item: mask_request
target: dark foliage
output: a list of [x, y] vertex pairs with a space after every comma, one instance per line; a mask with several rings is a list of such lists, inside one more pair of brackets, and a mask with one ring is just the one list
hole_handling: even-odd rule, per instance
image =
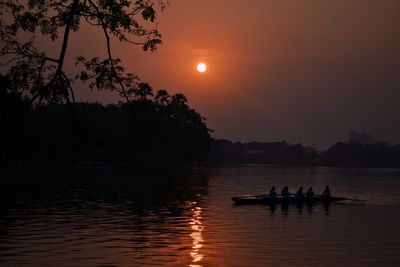
[[[120, 65], [121, 59], [113, 57], [110, 41], [112, 37], [120, 41], [142, 46], [143, 51], [156, 51], [158, 45], [162, 43], [160, 33], [157, 29], [157, 14], [165, 9], [166, 3], [162, 0], [56, 0], [35, 0], [21, 1], [5, 0], [1, 2], [0, 16], [0, 56], [3, 73], [9, 76], [12, 90], [21, 93], [30, 97], [32, 103], [38, 102], [45, 103], [74, 103], [74, 96], [75, 90], [72, 86], [71, 80], [80, 80], [88, 83], [91, 89], [115, 91], [129, 103], [131, 97], [130, 92], [138, 88], [140, 84], [138, 77], [131, 73], [124, 73], [124, 68]], [[102, 59], [98, 57], [87, 59], [81, 55], [75, 61], [79, 68], [79, 75], [71, 75], [65, 71], [64, 64], [70, 33], [79, 31], [83, 23], [103, 33], [107, 51], [107, 57]], [[45, 50], [35, 46], [35, 39], [39, 35], [51, 42], [61, 40], [61, 46], [58, 57], [51, 57]]]
[[389, 168], [394, 167], [400, 167], [400, 145], [390, 145], [385, 143], [369, 144], [355, 143], [357, 142], [347, 143], [340, 142], [334, 145], [333, 145], [326, 151], [320, 154], [319, 159], [320, 164], [331, 166], [356, 167], [385, 167]]
[[209, 152], [208, 159], [209, 163], [243, 163], [266, 164], [277, 164], [302, 165], [313, 164], [317, 157], [317, 153], [312, 147], [305, 147], [300, 144], [292, 145], [284, 141], [280, 142], [262, 143], [258, 142], [242, 143], [235, 143], [225, 140], [213, 140]]
[[[0, 56], [2, 68], [1, 109], [1, 163], [21, 164], [25, 166], [30, 164], [48, 166], [82, 161], [109, 162], [115, 165], [127, 164], [137, 171], [165, 167], [172, 168], [199, 160], [205, 153], [209, 140], [209, 132], [202, 117], [187, 105], [186, 98], [180, 94], [171, 96], [163, 90], [154, 95], [152, 89], [147, 83], [143, 83], [134, 73], [126, 73], [120, 59], [113, 57], [110, 39], [114, 39], [141, 46], [144, 51], [154, 52], [161, 43], [161, 35], [157, 28], [157, 15], [165, 9], [167, 2], [163, 0], [38, 0], [18, 1], [6, 0], [1, 2], [0, 19]], [[75, 60], [75, 74], [69, 73], [65, 70], [64, 63], [71, 32], [79, 31], [83, 23], [103, 33], [106, 50], [106, 58], [86, 58], [80, 54]], [[125, 104], [105, 106], [99, 104], [75, 103], [75, 90], [72, 81], [78, 81], [87, 85], [90, 90], [109, 90], [117, 93], [124, 99]], [[52, 57], [40, 47], [35, 46], [37, 35], [52, 42], [59, 39], [61, 46], [58, 57]]]
[[[180, 94], [170, 96], [166, 91], [162, 90], [153, 95], [152, 88], [144, 83], [135, 93], [136, 99], [129, 103], [105, 106], [95, 103], [77, 103], [75, 107], [83, 129], [78, 129], [67, 105], [63, 104], [52, 104], [40, 105], [33, 108], [26, 104], [21, 96], [13, 94], [5, 90], [8, 80], [2, 77], [3, 84], [0, 93], [0, 102], [9, 104], [1, 106], [1, 141], [2, 163], [7, 165], [30, 166], [72, 166], [77, 163], [94, 162], [101, 164], [117, 165], [130, 164], [139, 170], [172, 169], [199, 161], [204, 158], [210, 140], [209, 131], [205, 123], [205, 119], [187, 105], [187, 99]], [[23, 114], [22, 119], [13, 119], [10, 115], [19, 115]], [[135, 128], [132, 124], [132, 109], [135, 115], [134, 119]], [[18, 126], [12, 123], [19, 120]], [[82, 135], [83, 130], [88, 136]]]

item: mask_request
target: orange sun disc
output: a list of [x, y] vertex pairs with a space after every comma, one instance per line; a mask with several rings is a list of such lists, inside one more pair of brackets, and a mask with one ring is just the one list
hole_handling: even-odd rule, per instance
[[197, 66], [197, 71], [202, 73], [206, 71], [207, 67], [205, 63], [199, 63]]

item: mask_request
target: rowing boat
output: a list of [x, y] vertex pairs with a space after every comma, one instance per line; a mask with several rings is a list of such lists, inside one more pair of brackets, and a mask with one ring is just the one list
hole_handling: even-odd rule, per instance
[[298, 198], [294, 196], [286, 197], [279, 196], [272, 198], [265, 195], [244, 195], [246, 196], [232, 197], [232, 201], [236, 204], [261, 204], [272, 205], [277, 204], [304, 203], [314, 203], [318, 202], [323, 203], [329, 203], [333, 202], [346, 200], [346, 198], [340, 197], [329, 197], [317, 196], [310, 198]]

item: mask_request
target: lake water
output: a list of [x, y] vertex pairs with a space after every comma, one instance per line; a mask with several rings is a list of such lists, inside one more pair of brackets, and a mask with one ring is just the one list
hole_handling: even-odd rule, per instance
[[[316, 168], [269, 166], [236, 166], [200, 170], [183, 179], [167, 179], [142, 185], [123, 184], [116, 186], [94, 180], [81, 186], [43, 187], [10, 189], [2, 188], [0, 212], [0, 266], [211, 266], [400, 266], [400, 170]], [[231, 196], [253, 193], [265, 193], [274, 184], [279, 190], [286, 184], [293, 192], [300, 186], [313, 186], [315, 192], [322, 191], [326, 183], [331, 186], [333, 195], [357, 199], [365, 201], [349, 201], [328, 206], [319, 205], [299, 207], [293, 205], [286, 208], [261, 205], [243, 206], [232, 205]]]

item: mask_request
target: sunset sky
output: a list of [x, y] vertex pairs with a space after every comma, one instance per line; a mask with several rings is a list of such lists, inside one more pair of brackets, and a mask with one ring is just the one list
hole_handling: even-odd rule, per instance
[[[238, 141], [272, 141], [285, 139], [292, 143], [316, 144], [320, 149], [340, 140], [346, 140], [348, 131], [353, 130], [370, 133], [377, 139], [400, 144], [400, 30], [400, 1], [396, 0], [274, 0], [254, 0], [250, 1], [234, 0], [170, 0], [170, 6], [159, 17], [158, 27], [163, 35], [163, 43], [157, 54], [145, 53], [138, 47], [113, 41], [114, 54], [122, 59], [128, 70], [134, 72], [156, 89], [167, 89], [170, 93], [182, 92], [188, 97], [189, 103], [206, 118], [210, 128], [214, 130], [213, 136]], [[70, 57], [80, 54], [105, 55], [105, 45], [100, 32], [86, 26], [81, 32], [73, 34], [69, 53]], [[80, 99], [94, 100], [97, 96], [85, 91], [79, 93]], [[203, 73], [196, 72], [196, 65], [199, 61], [207, 64], [207, 71]], [[100, 97], [105, 102], [117, 101], [116, 95], [105, 94]]]

